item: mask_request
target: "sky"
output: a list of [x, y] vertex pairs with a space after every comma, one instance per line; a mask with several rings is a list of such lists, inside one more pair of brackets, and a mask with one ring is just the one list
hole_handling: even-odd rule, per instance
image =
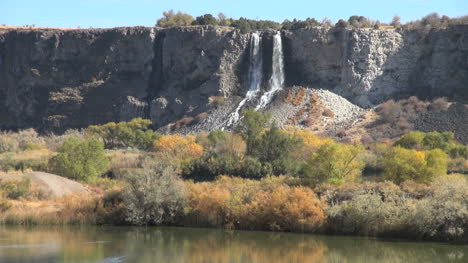
[[468, 0], [388, 0], [384, 1], [372, 0], [285, 0], [279, 1], [269, 0], [0, 0], [0, 24], [21, 26], [33, 24], [40, 27], [77, 27], [88, 28], [126, 26], [153, 26], [156, 20], [162, 16], [162, 12], [171, 9], [188, 13], [195, 17], [207, 13], [217, 14], [222, 11], [226, 16], [235, 18], [244, 17], [252, 19], [265, 19], [281, 22], [285, 19], [304, 19], [308, 17], [313, 17], [319, 20], [326, 17], [335, 22], [341, 18], [347, 18], [352, 15], [360, 15], [386, 22], [390, 22], [393, 16], [397, 14], [401, 16], [403, 22], [414, 20], [433, 12], [452, 17], [468, 15]]

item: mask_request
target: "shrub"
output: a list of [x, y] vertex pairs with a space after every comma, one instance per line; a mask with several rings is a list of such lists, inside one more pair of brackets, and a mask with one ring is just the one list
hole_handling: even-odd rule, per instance
[[18, 199], [25, 197], [29, 194], [31, 187], [31, 181], [29, 178], [25, 178], [18, 181], [19, 180], [12, 180], [0, 181], [0, 190], [6, 198], [19, 200]]
[[432, 101], [430, 105], [429, 103], [428, 109], [434, 111], [445, 111], [449, 108], [450, 104], [448, 102], [447, 98], [443, 97], [439, 98], [437, 98]]
[[396, 183], [399, 184], [407, 180], [413, 180], [419, 183], [428, 183], [433, 180], [435, 176], [443, 175], [447, 173], [447, 156], [443, 151], [439, 149], [428, 151], [420, 151], [405, 149], [397, 146], [390, 149], [385, 153], [381, 161], [381, 167], [383, 167], [383, 177]]
[[65, 141], [59, 150], [59, 154], [52, 158], [50, 162], [51, 170], [58, 174], [77, 180], [81, 180], [91, 182], [95, 180], [103, 173], [109, 169], [110, 165], [108, 158], [105, 155], [104, 146], [101, 142], [94, 139], [90, 139], [82, 141], [72, 137]]
[[324, 205], [315, 195], [313, 191], [309, 188], [303, 187], [292, 187], [282, 184], [271, 186], [269, 189], [256, 192], [251, 203], [246, 206], [247, 212], [247, 221], [249, 226], [256, 226], [257, 229], [263, 229], [285, 231], [317, 232], [321, 228], [325, 221]]
[[46, 149], [42, 149], [40, 150], [32, 150], [24, 151], [16, 153], [7, 153], [0, 155], [0, 169], [5, 171], [14, 170], [19, 170], [23, 171], [27, 170], [42, 171], [48, 171], [48, 163], [50, 159], [54, 153]]
[[295, 30], [304, 28], [308, 28], [320, 26], [320, 23], [314, 18], [308, 18], [304, 20], [305, 21], [301, 20], [293, 19], [292, 21], [286, 20], [282, 23], [282, 29], [285, 30]]
[[364, 151], [361, 145], [349, 145], [332, 142], [328, 142], [323, 145], [307, 160], [305, 165], [300, 172], [300, 177], [304, 184], [314, 186], [322, 183], [339, 184], [356, 181], [359, 177], [365, 165], [364, 161], [360, 160], [360, 154]]
[[143, 156], [141, 153], [130, 152], [124, 151], [117, 151], [109, 154], [108, 156], [110, 159], [110, 176], [114, 178], [119, 178], [121, 174], [128, 170], [136, 169], [141, 167]]
[[183, 161], [192, 160], [201, 156], [204, 150], [203, 147], [195, 142], [195, 137], [191, 136], [171, 135], [166, 135], [159, 137], [161, 138], [154, 143], [154, 148], [159, 154], [163, 155]]
[[12, 138], [7, 135], [3, 134], [4, 135], [0, 135], [0, 153], [11, 152], [15, 152], [19, 150], [19, 145], [18, 141], [13, 138]]
[[222, 176], [213, 182], [189, 184], [190, 193], [189, 198], [190, 213], [189, 217], [199, 225], [207, 224], [214, 226], [223, 226], [231, 228], [244, 229], [291, 231], [318, 231], [324, 222], [325, 218], [323, 209], [324, 205], [316, 197], [311, 189], [300, 187], [291, 187], [284, 184], [284, 178], [265, 178], [259, 181]]
[[183, 26], [187, 26], [191, 25], [194, 20], [192, 16], [190, 15], [179, 11], [175, 14], [173, 10], [171, 10], [163, 12], [163, 17], [157, 20], [157, 22], [156, 26], [161, 27], [168, 27]]
[[406, 134], [398, 139], [395, 143], [396, 144], [393, 145], [402, 147], [408, 149], [413, 149], [422, 150], [423, 148], [422, 146], [425, 135], [425, 133], [417, 131], [415, 131]]
[[185, 188], [176, 171], [173, 167], [169, 165], [167, 160], [157, 159], [152, 160], [147, 160], [142, 169], [130, 172], [124, 177], [128, 183], [128, 187], [126, 187], [123, 193], [123, 200], [126, 211], [126, 219], [129, 223], [137, 225], [157, 225], [175, 223], [183, 213], [184, 206], [186, 201], [186, 195]]
[[407, 224], [412, 214], [413, 207], [408, 197], [395, 185], [389, 182], [379, 183], [380, 184], [372, 183], [363, 184], [356, 187], [349, 198], [341, 202], [335, 202], [336, 198], [330, 202], [330, 206], [326, 211], [328, 218], [328, 225], [331, 231], [341, 233], [367, 235], [385, 235], [398, 234], [402, 232], [408, 227]]
[[243, 33], [247, 33], [253, 31], [275, 30], [279, 30], [281, 28], [281, 24], [278, 23], [273, 21], [263, 20], [252, 20], [241, 17], [237, 20], [232, 21], [231, 26], [236, 28], [240, 30], [242, 34]]
[[451, 158], [461, 158], [468, 159], [468, 145], [454, 145], [450, 147], [448, 151]]
[[433, 183], [434, 194], [420, 202], [417, 207], [415, 216], [412, 221], [416, 230], [422, 237], [427, 238], [445, 240], [468, 240], [468, 183], [463, 176], [455, 176], [451, 175], [443, 180], [439, 180]]
[[121, 122], [117, 123], [111, 122], [104, 125], [95, 125], [89, 126], [85, 132], [92, 136], [96, 136], [102, 139], [106, 149], [129, 147], [135, 147], [139, 149], [146, 150], [151, 149], [155, 140], [157, 140], [161, 135], [150, 129], [152, 122], [141, 118], [136, 118], [128, 122]]
[[86, 136], [85, 132], [82, 130], [69, 129], [64, 132], [64, 134], [60, 135], [55, 134], [51, 133], [46, 135], [44, 138], [45, 144], [47, 148], [53, 151], [58, 151], [58, 150], [65, 140], [71, 137], [75, 137], [81, 140], [84, 140]]

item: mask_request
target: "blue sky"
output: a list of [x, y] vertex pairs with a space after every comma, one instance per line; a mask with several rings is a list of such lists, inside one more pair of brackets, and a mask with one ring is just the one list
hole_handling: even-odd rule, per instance
[[387, 22], [396, 14], [400, 15], [403, 21], [414, 20], [432, 12], [436, 12], [453, 17], [464, 15], [468, 15], [468, 0], [388, 0], [384, 1], [372, 0], [345, 0], [341, 1], [333, 0], [285, 0], [279, 1], [269, 0], [0, 0], [0, 24], [15, 25], [35, 24], [36, 26], [53, 27], [101, 27], [132, 26], [139, 25], [150, 26], [154, 25], [157, 18], [161, 17], [162, 12], [170, 9], [179, 10], [196, 16], [207, 13], [216, 14], [223, 11], [228, 17], [237, 18], [241, 16], [254, 19], [267, 19], [281, 22], [287, 18], [294, 18], [303, 19], [309, 17], [320, 19], [327, 17], [336, 22], [340, 18], [347, 18], [352, 15], [361, 15]]

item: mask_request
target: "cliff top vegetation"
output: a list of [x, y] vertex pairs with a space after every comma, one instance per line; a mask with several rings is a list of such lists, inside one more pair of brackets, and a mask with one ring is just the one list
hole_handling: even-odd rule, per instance
[[432, 29], [439, 29], [454, 25], [464, 24], [468, 24], [468, 16], [453, 18], [435, 13], [429, 14], [420, 19], [402, 24], [400, 16], [395, 15], [391, 21], [387, 23], [362, 16], [354, 15], [345, 20], [341, 18], [335, 25], [330, 19], [326, 18], [319, 21], [314, 18], [308, 18], [304, 20], [299, 20], [295, 19], [291, 20], [286, 19], [281, 23], [268, 20], [253, 20], [242, 17], [238, 19], [228, 18], [223, 13], [219, 13], [216, 17], [211, 14], [205, 14], [201, 16], [194, 17], [189, 14], [180, 11], [176, 12], [170, 10], [163, 13], [163, 17], [157, 20], [156, 26], [161, 27], [168, 27], [198, 25], [229, 26], [237, 28], [243, 33], [254, 31], [269, 30], [294, 30], [321, 26], [328, 28], [363, 28], [386, 29], [417, 30], [428, 31]]

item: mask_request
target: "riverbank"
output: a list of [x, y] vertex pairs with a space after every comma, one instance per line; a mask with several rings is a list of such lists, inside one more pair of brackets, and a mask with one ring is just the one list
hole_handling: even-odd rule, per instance
[[[142, 199], [135, 203], [128, 203], [132, 197], [123, 189], [113, 189], [104, 192], [62, 197], [54, 200], [34, 201], [2, 201], [2, 207], [10, 206], [0, 214], [0, 222], [4, 225], [21, 225], [25, 226], [44, 225], [122, 225], [136, 224], [151, 215], [154, 221], [147, 221], [149, 225], [173, 225], [193, 227], [209, 227], [233, 230], [259, 230], [383, 237], [404, 238], [414, 240], [430, 240], [466, 243], [468, 240], [463, 223], [466, 207], [463, 207], [468, 190], [468, 184], [463, 177], [452, 176], [427, 186], [413, 183], [409, 183], [399, 186], [389, 182], [356, 184], [337, 187], [329, 185], [318, 188], [313, 191], [309, 188], [288, 185], [285, 177], [255, 180], [227, 177], [221, 177], [212, 182], [195, 183], [187, 181], [178, 186], [183, 188], [183, 200], [178, 204], [172, 200], [164, 200], [158, 204]], [[161, 208], [166, 210], [158, 216], [157, 212]], [[165, 197], [173, 200], [174, 196]]]
[[[12, 225], [59, 225], [80, 224], [155, 226], [189, 226], [244, 230], [263, 230], [289, 232], [337, 234], [461, 242], [468, 241], [468, 153], [468, 147], [455, 140], [453, 133], [437, 133], [411, 132], [393, 141], [365, 144], [338, 142], [330, 138], [321, 137], [308, 130], [291, 127], [280, 128], [269, 122], [269, 116], [253, 111], [245, 111], [236, 129], [231, 132], [219, 130], [191, 135], [162, 135], [150, 129], [151, 122], [143, 119], [92, 126], [83, 131], [70, 131], [63, 135], [41, 136], [32, 130], [0, 134], [0, 167], [6, 175], [0, 178], [0, 223]], [[49, 195], [47, 190], [57, 190], [64, 185], [70, 186], [67, 190], [81, 192], [59, 197]], [[46, 175], [31, 177], [26, 172], [30, 170], [48, 172], [51, 179], [42, 184], [46, 189], [36, 186]], [[19, 174], [26, 173], [25, 178], [11, 175], [12, 171]]]

